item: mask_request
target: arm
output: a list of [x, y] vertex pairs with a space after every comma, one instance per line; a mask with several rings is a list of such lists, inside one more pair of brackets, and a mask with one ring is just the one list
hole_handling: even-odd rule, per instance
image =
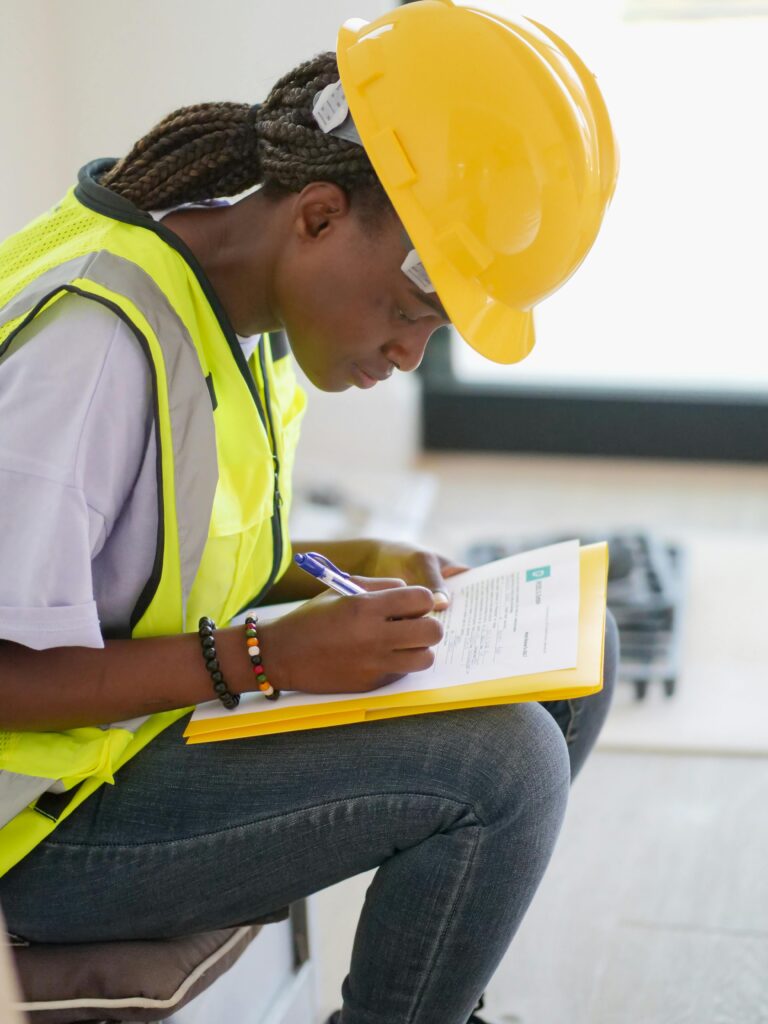
[[[197, 634], [107, 641], [104, 648], [64, 647], [36, 650], [7, 641], [0, 642], [0, 729], [51, 731], [108, 723], [214, 699], [212, 684], [204, 664]], [[443, 627], [430, 613], [434, 597], [427, 588], [399, 586], [383, 581], [368, 581], [368, 592], [350, 599], [327, 591], [281, 618], [261, 624], [262, 661], [268, 677], [278, 688], [318, 693], [366, 692], [433, 665], [434, 655], [430, 648], [442, 639]], [[255, 689], [242, 625], [216, 630], [216, 649], [223, 673], [233, 693]]]
[[[216, 698], [211, 679], [203, 661], [199, 639], [196, 632], [153, 638], [106, 641], [104, 648], [62, 647], [36, 650], [8, 641], [0, 641], [0, 729], [58, 731], [82, 726], [103, 724], [187, 706]], [[242, 626], [216, 630], [217, 654], [230, 689], [236, 693], [254, 689]]]

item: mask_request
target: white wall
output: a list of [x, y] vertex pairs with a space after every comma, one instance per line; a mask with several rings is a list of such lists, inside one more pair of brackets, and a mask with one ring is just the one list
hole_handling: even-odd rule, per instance
[[[337, 27], [348, 17], [374, 18], [392, 5], [384, 0], [283, 0], [275, 3], [222, 0], [215, 4], [177, 0], [133, 0], [121, 4], [96, 0], [3, 0], [0, 9], [0, 131], [3, 158], [0, 163], [0, 239], [52, 205], [76, 179], [78, 167], [94, 157], [123, 155], [151, 126], [177, 106], [212, 100], [255, 102], [264, 99], [274, 81], [293, 66], [323, 50], [334, 49]], [[311, 397], [296, 470], [312, 473], [315, 464], [331, 461], [344, 472], [372, 462], [392, 469], [408, 462], [417, 442], [417, 399], [415, 380], [399, 375], [370, 391], [328, 396], [307, 385]]]
[[382, 0], [282, 0], [274, 3], [220, 0], [215, 5], [194, 0], [131, 0], [127, 4], [92, 0], [3, 0], [0, 10], [0, 136], [3, 158], [0, 162], [0, 237], [4, 237], [57, 200], [75, 179], [78, 168], [90, 158], [121, 155], [158, 120], [178, 106], [212, 100], [256, 102], [264, 98], [275, 80], [296, 64], [322, 50], [334, 49], [337, 27], [348, 17], [374, 18], [391, 5]]

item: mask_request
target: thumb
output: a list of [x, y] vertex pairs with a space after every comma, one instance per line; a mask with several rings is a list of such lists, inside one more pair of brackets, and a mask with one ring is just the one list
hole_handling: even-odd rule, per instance
[[434, 600], [433, 611], [439, 611], [446, 609], [450, 602], [450, 597], [445, 585], [446, 574], [442, 572], [437, 558], [433, 556], [424, 560], [420, 567], [418, 584], [425, 586], [432, 591]]

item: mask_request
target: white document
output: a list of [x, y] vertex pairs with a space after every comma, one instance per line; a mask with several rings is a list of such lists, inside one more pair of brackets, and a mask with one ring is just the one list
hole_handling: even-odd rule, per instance
[[[309, 694], [299, 691], [281, 691], [280, 707], [336, 702], [369, 695], [376, 696], [442, 688], [490, 680], [572, 668], [577, 666], [580, 568], [579, 540], [572, 540], [501, 559], [448, 578], [445, 587], [450, 596], [449, 608], [431, 613], [444, 624], [443, 641], [434, 647], [435, 661], [429, 669], [407, 675], [393, 683], [366, 693]], [[259, 693], [244, 694], [237, 709], [225, 713], [229, 722], [238, 714], [274, 711], [277, 703], [268, 701]], [[256, 608], [253, 613], [263, 620], [279, 617], [302, 605], [302, 601]], [[191, 720], [223, 717], [221, 702], [216, 699], [197, 706]], [[232, 624], [243, 622], [248, 611], [232, 620]]]

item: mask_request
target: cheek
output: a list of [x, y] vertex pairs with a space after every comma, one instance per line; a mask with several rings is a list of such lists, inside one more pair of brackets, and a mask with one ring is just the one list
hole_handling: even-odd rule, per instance
[[384, 340], [383, 330], [384, 320], [382, 308], [364, 295], [348, 287], [334, 287], [331, 282], [326, 288], [305, 292], [299, 299], [286, 319], [290, 320], [297, 337], [296, 341], [304, 347], [313, 349], [318, 357], [328, 361], [340, 358], [353, 359]]
[[286, 318], [285, 326], [290, 339], [292, 352], [302, 370], [313, 384], [322, 390], [331, 391], [343, 390], [353, 385], [350, 363], [366, 351], [364, 333], [356, 328], [356, 320], [353, 314], [346, 312], [342, 304], [330, 308], [327, 299], [324, 303], [315, 305], [309, 301], [300, 303]]

